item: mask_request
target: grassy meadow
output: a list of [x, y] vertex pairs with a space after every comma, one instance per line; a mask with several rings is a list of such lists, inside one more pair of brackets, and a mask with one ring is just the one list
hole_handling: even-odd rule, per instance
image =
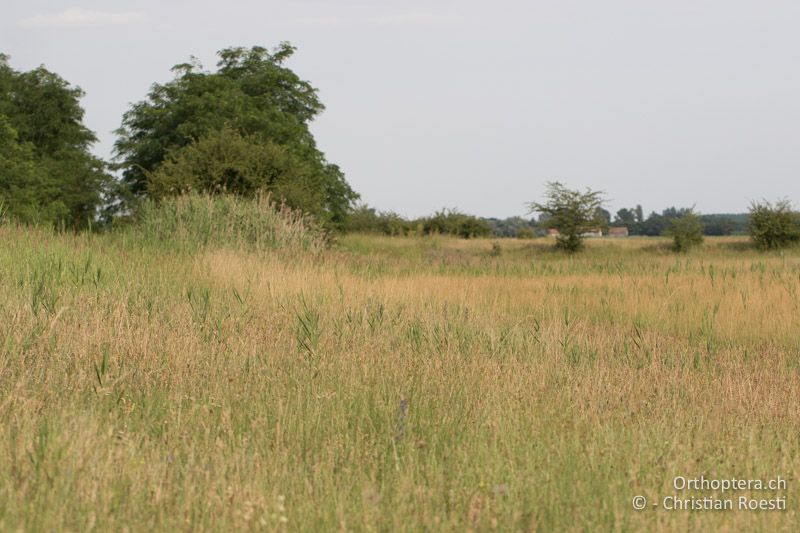
[[[6, 224], [0, 227], [0, 531], [270, 530], [275, 531], [554, 531], [793, 530], [798, 522], [800, 458], [800, 251], [759, 253], [743, 238], [709, 238], [699, 250], [678, 256], [660, 239], [593, 240], [586, 251], [571, 257], [551, 250], [549, 240], [460, 240], [446, 237], [400, 238], [354, 235], [340, 237], [332, 246], [248, 247], [228, 237], [181, 247], [181, 231], [168, 227], [161, 237], [132, 229], [106, 234], [64, 234]], [[673, 493], [672, 479], [678, 477], [788, 478], [786, 511], [634, 511], [630, 499], [641, 494], [654, 501]]]

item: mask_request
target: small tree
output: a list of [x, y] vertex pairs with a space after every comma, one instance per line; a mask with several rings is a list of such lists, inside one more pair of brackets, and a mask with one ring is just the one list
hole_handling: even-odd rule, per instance
[[559, 233], [556, 238], [556, 247], [572, 253], [579, 250], [583, 245], [583, 233], [590, 227], [598, 224], [597, 215], [604, 202], [602, 191], [595, 191], [588, 189], [584, 192], [569, 189], [559, 182], [549, 182], [547, 186], [546, 199], [545, 203], [534, 202], [529, 205], [531, 212], [538, 212], [546, 216], [548, 227], [557, 229]]
[[673, 249], [677, 252], [685, 252], [694, 247], [700, 245], [703, 241], [703, 227], [699, 215], [691, 209], [687, 209], [680, 215], [671, 219], [665, 234], [673, 238]]
[[792, 210], [789, 200], [784, 199], [772, 204], [766, 201], [751, 203], [749, 214], [749, 225], [751, 237], [758, 246], [765, 249], [776, 249], [784, 247], [800, 240], [800, 215]]

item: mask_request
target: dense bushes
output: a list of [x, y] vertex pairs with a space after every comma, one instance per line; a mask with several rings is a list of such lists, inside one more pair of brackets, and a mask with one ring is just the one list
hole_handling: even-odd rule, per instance
[[375, 209], [365, 205], [360, 205], [353, 209], [348, 218], [348, 222], [346, 227], [347, 231], [363, 233], [373, 233], [396, 236], [408, 235], [413, 232], [413, 222], [407, 220], [393, 212], [379, 212]]
[[492, 231], [492, 227], [486, 220], [473, 216], [461, 213], [456, 210], [443, 209], [442, 211], [437, 212], [431, 217], [422, 220], [422, 229], [425, 234], [442, 234], [453, 235], [465, 238], [481, 237], [491, 235]]
[[181, 196], [172, 196], [158, 202], [151, 200], [143, 202], [137, 215], [138, 221], [135, 228], [145, 242], [166, 243], [177, 249], [191, 251], [208, 244], [231, 246], [252, 250], [282, 249], [316, 251], [321, 250], [325, 243], [324, 235], [309, 217], [283, 206], [276, 205], [268, 195], [260, 195], [253, 199], [246, 199], [230, 195], [219, 195], [213, 196], [194, 193]]
[[351, 232], [370, 233], [375, 233], [387, 235], [427, 235], [434, 234], [451, 235], [466, 238], [471, 238], [488, 236], [493, 234], [493, 225], [487, 220], [453, 210], [445, 209], [437, 212], [432, 216], [409, 220], [393, 212], [379, 212], [365, 205], [361, 205], [351, 212], [346, 229]]
[[766, 249], [777, 249], [800, 241], [800, 215], [792, 210], [790, 202], [786, 200], [780, 200], [774, 204], [766, 201], [752, 203], [750, 209], [750, 234], [755, 243], [760, 247]]
[[295, 156], [284, 146], [250, 136], [243, 136], [233, 128], [226, 128], [211, 132], [192, 143], [174, 152], [152, 173], [148, 173], [147, 188], [150, 197], [156, 199], [193, 192], [208, 194], [231, 193], [251, 198], [258, 194], [269, 193], [273, 200], [314, 216], [319, 222], [325, 222], [329, 215], [325, 207], [324, 185], [319, 175], [308, 163]]

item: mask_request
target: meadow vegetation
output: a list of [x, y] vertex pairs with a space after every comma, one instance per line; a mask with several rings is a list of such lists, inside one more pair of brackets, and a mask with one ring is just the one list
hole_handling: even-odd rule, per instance
[[[253, 223], [239, 206], [229, 204], [226, 218], [240, 223], [197, 225], [197, 220], [221, 220], [201, 197], [144, 211], [142, 223], [105, 234], [63, 233], [5, 223], [0, 233], [0, 530], [506, 530], [792, 530], [796, 524], [800, 465], [800, 414], [793, 402], [800, 392], [798, 338], [800, 326], [800, 251], [761, 252], [743, 238], [711, 238], [686, 254], [674, 255], [667, 239], [590, 240], [582, 254], [557, 253], [547, 239], [505, 240], [345, 235], [325, 249], [319, 235], [298, 219], [272, 212], [279, 236]], [[631, 497], [640, 494], [654, 500], [673, 493], [673, 477], [788, 478], [788, 510], [780, 512], [667, 512], [660, 509], [632, 510]]]

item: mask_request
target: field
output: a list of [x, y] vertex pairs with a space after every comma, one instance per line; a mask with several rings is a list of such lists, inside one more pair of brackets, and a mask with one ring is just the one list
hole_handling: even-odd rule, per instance
[[[223, 242], [185, 248], [145, 239], [132, 232], [68, 235], [0, 225], [0, 531], [164, 530], [398, 531], [445, 530], [555, 531], [794, 530], [798, 521], [800, 458], [800, 252], [762, 253], [740, 238], [708, 238], [702, 250], [676, 256], [658, 239], [595, 240], [585, 252], [572, 257], [551, 251], [547, 239], [527, 241], [343, 236], [329, 249], [264, 251]], [[674, 477], [788, 479], [786, 490], [735, 492], [757, 498], [786, 497], [786, 511], [747, 511], [633, 510], [631, 499], [639, 494], [656, 503], [675, 493], [681, 498], [712, 496], [714, 491], [675, 490]]]

